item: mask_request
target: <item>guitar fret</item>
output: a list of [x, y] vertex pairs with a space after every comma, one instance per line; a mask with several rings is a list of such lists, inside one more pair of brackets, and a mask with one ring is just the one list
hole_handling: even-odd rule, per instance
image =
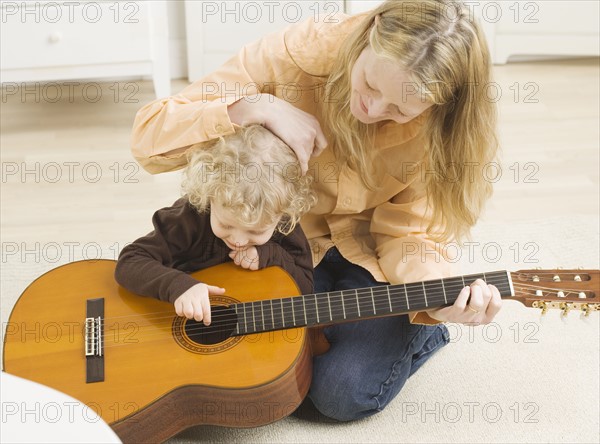
[[393, 311], [391, 299], [390, 293], [389, 286], [386, 287], [388, 299], [390, 311], [391, 314]]
[[263, 331], [266, 330], [265, 322], [264, 317], [263, 302], [261, 299], [260, 303], [261, 311], [261, 318], [263, 327]]
[[406, 283], [402, 284], [404, 285], [405, 295], [407, 305], [407, 309], [410, 310], [410, 307], [408, 297], [408, 292], [407, 288]]
[[266, 331], [271, 331], [274, 327], [273, 323], [272, 300], [263, 300], [261, 303], [262, 310], [262, 314], [263, 330]]
[[237, 304], [234, 304], [233, 306], [236, 314], [237, 325], [236, 326], [236, 334], [239, 335], [240, 333], [240, 321], [238, 315], [238, 311]]
[[360, 305], [358, 297], [358, 293], [356, 289], [355, 290], [356, 298], [358, 314], [358, 317], [361, 317]]
[[248, 330], [246, 316], [245, 304], [246, 303], [242, 302], [242, 308], [244, 315], [244, 323], [245, 331], [247, 332]]
[[329, 301], [324, 299], [326, 295], [329, 299], [329, 293], [321, 293], [315, 295], [315, 301], [317, 316], [317, 323], [322, 323], [327, 322], [331, 312], [329, 306]]
[[273, 300], [271, 298], [270, 302], [271, 306], [271, 313], [272, 327], [275, 328], [276, 328], [274, 316], [273, 304]]
[[351, 290], [342, 290], [341, 294], [344, 301], [346, 312], [346, 319], [351, 319], [349, 320], [360, 318], [359, 314], [355, 296], [352, 293], [354, 292]]
[[373, 287], [370, 288], [372, 302], [373, 306], [373, 311], [375, 315], [376, 313], [375, 301], [373, 291]]
[[308, 325], [306, 309], [305, 300], [304, 296], [301, 296], [303, 305], [304, 317], [305, 321], [305, 325]]
[[403, 298], [402, 297], [402, 285], [396, 285], [388, 288], [388, 292], [392, 297], [390, 298], [392, 303], [392, 312], [396, 312], [405, 311], [407, 308]]
[[343, 295], [343, 291], [342, 293], [341, 291], [340, 296], [342, 304], [343, 314], [343, 318], [346, 319], [346, 312], [344, 299]]
[[[328, 292], [327, 295], [329, 303], [329, 316], [331, 321], [340, 321], [345, 318], [343, 318], [342, 291], [335, 291], [331, 292]], [[328, 313], [325, 313], [324, 319]]]
[[271, 311], [273, 323], [273, 329], [277, 330], [283, 328], [284, 324], [282, 308], [282, 299], [272, 299], [271, 302]]
[[428, 298], [430, 305], [434, 307], [442, 305], [442, 301], [446, 300], [445, 292], [442, 280], [438, 279], [430, 282], [427, 286]]
[[[304, 303], [304, 297], [302, 296], [292, 297], [293, 302], [293, 306], [295, 319], [295, 326], [306, 325], [306, 312], [304, 308], [303, 309]], [[302, 317], [303, 313], [305, 318], [305, 323], [302, 322]]]
[[312, 297], [309, 297], [313, 295], [304, 295], [302, 297], [304, 302], [304, 306], [306, 323], [309, 326], [317, 324], [318, 312], [317, 310], [316, 299]]
[[375, 309], [372, 296], [372, 287], [368, 287], [370, 288], [358, 289], [357, 288], [356, 292], [358, 296], [360, 311], [360, 317], [364, 317], [366, 318], [375, 315], [374, 309]]
[[246, 329], [246, 333], [256, 332], [256, 330], [252, 331], [250, 321], [251, 321], [253, 304], [252, 302], [246, 302], [248, 303], [244, 303], [244, 313]]
[[255, 317], [254, 306], [256, 304], [252, 303], [251, 304], [252, 308], [252, 312], [253, 320], [254, 329], [255, 333], [257, 331], [256, 326], [256, 321]]
[[421, 282], [423, 289], [423, 293], [425, 301], [425, 306], [428, 307], [428, 303], [427, 298], [425, 286], [424, 282]]
[[445, 289], [444, 280], [445, 279], [441, 279], [443, 294], [444, 294], [444, 298], [445, 304], [449, 303], [447, 301], [447, 297]]

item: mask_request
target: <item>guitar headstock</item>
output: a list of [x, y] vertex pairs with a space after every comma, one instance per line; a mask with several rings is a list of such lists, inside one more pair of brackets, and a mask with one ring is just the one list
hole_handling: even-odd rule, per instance
[[535, 269], [537, 270], [522, 270], [511, 273], [515, 296], [512, 298], [518, 300], [526, 306], [541, 309], [544, 315], [548, 309], [561, 309], [564, 316], [572, 310], [581, 310], [587, 317], [591, 311], [600, 311], [599, 297], [600, 293], [600, 270], [587, 269], [571, 270], [560, 269], [548, 270]]

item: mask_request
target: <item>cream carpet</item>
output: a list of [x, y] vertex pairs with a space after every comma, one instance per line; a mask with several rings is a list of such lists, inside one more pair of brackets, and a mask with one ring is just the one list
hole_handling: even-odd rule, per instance
[[[170, 443], [219, 442], [379, 442], [600, 442], [599, 421], [599, 313], [593, 313], [585, 319], [576, 311], [563, 318], [556, 310], [541, 317], [538, 309], [527, 309], [518, 302], [507, 301], [493, 324], [474, 328], [450, 323], [451, 343], [437, 354], [409, 380], [400, 394], [381, 414], [353, 423], [331, 423], [308, 411], [301, 418], [292, 416], [270, 425], [253, 429], [235, 429], [201, 426], [190, 429], [171, 439]], [[549, 268], [599, 268], [599, 221], [596, 216], [582, 220], [565, 217], [503, 225], [483, 221], [473, 232], [472, 243], [455, 256], [460, 273], [465, 273], [507, 269], [513, 271], [538, 267]], [[3, 333], [11, 309], [20, 294], [32, 280], [44, 272], [66, 262], [65, 257], [52, 264], [42, 257], [11, 255], [3, 248], [1, 294]], [[100, 247], [104, 257], [115, 258], [107, 244]], [[83, 251], [75, 247], [73, 259], [82, 259]]]

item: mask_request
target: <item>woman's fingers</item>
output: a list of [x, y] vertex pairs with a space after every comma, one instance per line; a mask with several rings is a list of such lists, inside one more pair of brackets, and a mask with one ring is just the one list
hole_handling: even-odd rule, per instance
[[300, 164], [302, 175], [306, 174], [308, 170], [308, 163], [311, 156], [318, 156], [327, 146], [327, 140], [318, 120], [312, 115], [295, 107], [289, 103], [270, 94], [265, 93], [247, 97], [252, 100], [241, 99], [228, 106], [227, 110], [231, 121], [241, 126], [245, 126], [255, 123], [263, 125], [275, 134], [294, 151]]
[[502, 300], [499, 291], [495, 286], [486, 284], [483, 280], [477, 280], [470, 285], [462, 288], [453, 305], [438, 309], [428, 310], [429, 315], [435, 319], [442, 321], [449, 322], [462, 323], [468, 325], [477, 325], [490, 323], [494, 318], [501, 308]]
[[317, 122], [317, 134], [315, 140], [315, 148], [312, 153], [312, 156], [315, 157], [320, 155], [326, 147], [327, 147], [328, 143], [324, 134], [321, 128]]
[[486, 294], [490, 292], [483, 280], [477, 279], [471, 286], [471, 296], [466, 308], [472, 313], [475, 314], [485, 312], [485, 308], [487, 307], [487, 301], [492, 297]]
[[502, 301], [500, 293], [498, 289], [493, 285], [487, 285], [491, 293], [491, 297], [488, 304], [485, 314], [486, 315], [484, 323], [490, 323], [500, 310], [502, 306]]
[[471, 287], [467, 286], [466, 286], [461, 289], [461, 290], [453, 306], [457, 308], [459, 312], [463, 312], [465, 308], [468, 300], [471, 293]]

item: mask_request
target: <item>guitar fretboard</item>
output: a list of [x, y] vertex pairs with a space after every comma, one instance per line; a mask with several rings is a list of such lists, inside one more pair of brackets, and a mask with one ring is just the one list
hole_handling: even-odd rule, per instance
[[387, 316], [431, 309], [453, 304], [462, 288], [479, 279], [496, 286], [502, 296], [513, 296], [509, 273], [505, 271], [498, 271], [413, 283], [399, 284], [312, 294], [284, 298], [232, 304], [237, 316], [237, 325], [233, 335], [241, 335], [299, 327], [308, 327], [347, 321]]

